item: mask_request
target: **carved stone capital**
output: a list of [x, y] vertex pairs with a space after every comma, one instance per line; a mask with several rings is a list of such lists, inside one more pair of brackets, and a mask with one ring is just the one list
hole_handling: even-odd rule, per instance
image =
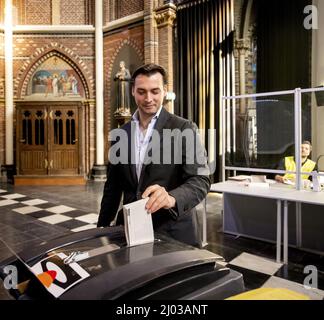
[[248, 39], [244, 39], [244, 38], [242, 39], [237, 39], [235, 42], [235, 49], [241, 54], [245, 54], [246, 51], [250, 50], [250, 41]]
[[176, 18], [176, 7], [174, 4], [170, 3], [167, 4], [157, 9], [156, 8], [154, 16], [157, 24], [158, 29], [159, 28], [167, 26], [173, 26], [174, 21]]

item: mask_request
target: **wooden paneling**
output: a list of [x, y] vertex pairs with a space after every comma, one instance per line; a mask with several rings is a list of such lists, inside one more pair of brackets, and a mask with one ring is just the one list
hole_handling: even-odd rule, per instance
[[20, 156], [21, 158], [21, 167], [25, 170], [30, 170], [35, 169], [35, 170], [39, 169], [44, 170], [45, 168], [45, 152], [41, 151], [22, 151]]

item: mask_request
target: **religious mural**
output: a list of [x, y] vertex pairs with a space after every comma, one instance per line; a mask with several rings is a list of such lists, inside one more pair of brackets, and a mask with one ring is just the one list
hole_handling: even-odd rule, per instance
[[78, 75], [70, 65], [58, 57], [55, 56], [48, 59], [37, 68], [28, 86], [28, 97], [33, 98], [46, 99], [46, 98], [62, 100], [79, 98], [84, 96], [83, 86], [82, 85]]

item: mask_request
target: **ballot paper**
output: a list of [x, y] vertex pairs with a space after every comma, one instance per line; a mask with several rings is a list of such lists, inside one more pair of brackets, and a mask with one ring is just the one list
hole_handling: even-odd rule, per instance
[[149, 214], [145, 208], [145, 206], [149, 198], [146, 198], [141, 200], [136, 201], [123, 206], [124, 221], [125, 231], [125, 235], [128, 246], [133, 246], [148, 243], [154, 242], [154, 236], [152, 218], [151, 214]]

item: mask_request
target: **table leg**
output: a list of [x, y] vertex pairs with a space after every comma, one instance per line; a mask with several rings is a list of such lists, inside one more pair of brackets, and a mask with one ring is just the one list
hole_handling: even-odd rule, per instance
[[302, 203], [298, 202], [296, 204], [296, 233], [297, 247], [301, 247], [302, 243], [302, 238], [301, 221], [301, 204]]
[[277, 239], [276, 246], [277, 244], [276, 253], [276, 259], [277, 263], [280, 263], [281, 261], [281, 200], [277, 200]]
[[284, 258], [283, 260], [284, 264], [288, 264], [288, 202], [286, 199], [284, 202], [284, 228], [283, 232], [284, 240], [284, 244], [283, 248], [284, 254]]

